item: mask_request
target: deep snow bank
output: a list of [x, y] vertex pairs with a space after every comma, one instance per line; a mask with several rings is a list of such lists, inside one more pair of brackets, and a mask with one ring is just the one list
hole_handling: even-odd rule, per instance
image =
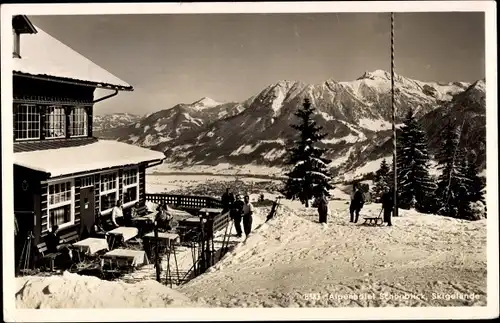
[[17, 285], [19, 290], [16, 294], [16, 308], [144, 308], [167, 307], [189, 307], [194, 306], [187, 297], [153, 280], [147, 280], [134, 284], [129, 284], [121, 282], [114, 282], [101, 280], [95, 277], [85, 276], [65, 272], [62, 276], [43, 277], [31, 276], [16, 278]]

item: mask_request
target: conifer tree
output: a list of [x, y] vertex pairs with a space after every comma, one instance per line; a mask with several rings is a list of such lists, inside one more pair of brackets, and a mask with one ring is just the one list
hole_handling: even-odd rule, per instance
[[479, 166], [477, 163], [477, 156], [472, 149], [468, 154], [462, 151], [460, 155], [467, 156], [461, 165], [464, 172], [464, 179], [463, 181], [464, 185], [462, 190], [460, 190], [460, 195], [458, 205], [458, 217], [463, 219], [472, 220], [480, 219], [483, 215], [481, 214], [477, 214], [473, 205], [478, 203], [485, 206], [485, 203], [483, 194], [483, 190], [485, 186], [484, 180], [479, 175]]
[[385, 187], [390, 187], [391, 180], [389, 176], [391, 175], [391, 170], [385, 158], [384, 158], [381, 163], [379, 170], [378, 169], [375, 173], [374, 180], [374, 185], [372, 191], [373, 195], [372, 198], [376, 201], [378, 201], [381, 197], [384, 191]]
[[331, 175], [327, 167], [331, 161], [323, 157], [325, 150], [317, 147], [317, 143], [327, 136], [321, 132], [322, 128], [312, 118], [315, 112], [315, 108], [311, 105], [310, 100], [306, 98], [302, 106], [295, 114], [301, 121], [297, 124], [292, 124], [291, 127], [299, 132], [299, 138], [294, 141], [294, 145], [290, 150], [290, 156], [287, 163], [293, 167], [291, 171], [286, 174], [287, 178], [283, 192], [287, 199], [293, 199], [297, 198], [308, 207], [310, 198], [319, 197], [322, 193], [326, 196], [330, 196], [329, 191], [332, 187], [330, 183], [331, 181]]
[[429, 173], [429, 163], [428, 144], [426, 134], [417, 121], [411, 108], [410, 109], [401, 128], [401, 133], [398, 137], [397, 171], [398, 185], [398, 207], [407, 209], [414, 208], [420, 212], [431, 212], [431, 206], [435, 189], [435, 185]]
[[436, 191], [437, 205], [437, 211], [439, 214], [453, 217], [464, 217], [463, 211], [466, 200], [469, 183], [466, 173], [467, 166], [463, 152], [459, 147], [460, 141], [460, 130], [452, 125], [451, 120], [444, 130], [441, 136], [443, 138], [439, 152], [437, 156], [438, 168], [441, 172], [439, 177]]
[[468, 155], [467, 161], [468, 161], [466, 169], [466, 177], [468, 180], [468, 196], [469, 196], [468, 200], [471, 202], [476, 202], [478, 201], [485, 202], [483, 194], [483, 190], [485, 186], [485, 180], [479, 176], [480, 170], [477, 155], [475, 151], [471, 150]]

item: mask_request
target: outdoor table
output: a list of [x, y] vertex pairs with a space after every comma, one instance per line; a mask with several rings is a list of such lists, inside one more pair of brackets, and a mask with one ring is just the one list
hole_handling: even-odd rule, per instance
[[110, 249], [113, 249], [115, 242], [116, 238], [121, 236], [122, 238], [123, 236], [123, 242], [125, 242], [137, 236], [139, 232], [138, 228], [132, 227], [118, 227], [108, 232], [111, 237], [111, 242], [109, 243], [110, 247]]
[[156, 239], [154, 231], [147, 234], [143, 237], [145, 244], [144, 243], [145, 248], [148, 252], [148, 255], [151, 257], [153, 254], [153, 250], [154, 240], [157, 239], [159, 244], [162, 248], [169, 248], [175, 244], [176, 243], [180, 243], [180, 238], [179, 234], [166, 232], [158, 232], [158, 235]]
[[132, 218], [132, 221], [154, 221], [155, 218], [158, 212], [156, 211], [154, 211], [145, 215], [139, 216]]
[[140, 250], [120, 249], [116, 249], [106, 253], [101, 259], [101, 266], [103, 266], [106, 261], [111, 267], [114, 262], [118, 263], [123, 261], [124, 262], [131, 266], [136, 267], [143, 265], [147, 265], [149, 262], [147, 257], [144, 251]]
[[109, 250], [109, 247], [106, 239], [94, 238], [89, 238], [82, 240], [73, 244], [72, 246], [77, 250], [82, 253], [86, 255], [93, 255], [97, 252], [103, 250]]
[[138, 229], [134, 227], [118, 227], [108, 232], [109, 234], [114, 235], [122, 235], [124, 241], [127, 241], [137, 236], [138, 234]]
[[[158, 237], [156, 237], [160, 240], [163, 240], [168, 242], [172, 241], [179, 242], [179, 235], [175, 233], [162, 232], [158, 232]], [[150, 232], [144, 236], [145, 238], [154, 239], [156, 238], [154, 232]]]

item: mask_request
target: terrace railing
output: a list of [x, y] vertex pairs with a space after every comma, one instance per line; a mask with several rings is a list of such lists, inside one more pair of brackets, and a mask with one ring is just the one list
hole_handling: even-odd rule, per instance
[[[216, 198], [205, 196], [183, 195], [160, 193], [156, 193], [154, 194], [146, 194], [146, 201], [159, 204], [162, 203], [169, 205], [175, 208], [180, 208], [197, 215], [198, 211], [203, 208], [222, 208], [222, 202]], [[224, 213], [212, 214], [207, 218], [206, 229], [213, 234], [214, 233], [226, 227], [230, 221], [229, 212]]]
[[146, 194], [146, 201], [148, 201], [159, 204], [161, 203], [188, 210], [198, 210], [202, 208], [222, 208], [222, 202], [216, 198], [205, 196], [198, 196], [182, 195], [159, 193], [155, 193], [153, 194]]

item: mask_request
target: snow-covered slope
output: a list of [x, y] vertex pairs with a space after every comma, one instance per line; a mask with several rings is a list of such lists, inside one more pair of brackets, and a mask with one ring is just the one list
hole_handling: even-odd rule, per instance
[[[322, 307], [413, 306], [484, 306], [486, 302], [486, 221], [467, 222], [438, 216], [420, 214], [413, 211], [401, 211], [401, 217], [393, 218], [393, 227], [374, 228], [349, 223], [347, 205], [342, 201], [330, 201], [331, 214], [328, 225], [321, 225], [317, 222], [317, 212], [313, 209], [307, 210], [294, 202], [284, 201], [277, 218], [258, 226], [245, 243], [241, 243], [209, 272], [182, 286], [179, 291], [198, 303], [221, 307]], [[362, 216], [377, 216], [380, 205], [370, 204], [363, 209]], [[448, 294], [449, 299], [439, 299], [438, 295]], [[473, 295], [472, 299], [464, 299], [464, 295]]]
[[[133, 273], [135, 280], [147, 279], [138, 283], [128, 284], [121, 281], [110, 282], [88, 277], [67, 274], [51, 277], [16, 277], [17, 288], [16, 303], [19, 308], [111, 308], [178, 307], [337, 307], [432, 306], [486, 306], [486, 220], [469, 222], [435, 215], [418, 214], [414, 211], [400, 210], [400, 217], [393, 218], [393, 227], [372, 227], [349, 223], [347, 201], [329, 201], [330, 214], [327, 226], [317, 223], [317, 211], [313, 208], [306, 209], [297, 202], [284, 200], [278, 209], [275, 218], [264, 223], [270, 207], [256, 207], [253, 230], [247, 241], [240, 241], [233, 236], [229, 239], [237, 245], [206, 273], [173, 290], [154, 281], [154, 269], [152, 265]], [[366, 204], [360, 216], [378, 216], [380, 204]], [[236, 234], [233, 226], [231, 234]]]

